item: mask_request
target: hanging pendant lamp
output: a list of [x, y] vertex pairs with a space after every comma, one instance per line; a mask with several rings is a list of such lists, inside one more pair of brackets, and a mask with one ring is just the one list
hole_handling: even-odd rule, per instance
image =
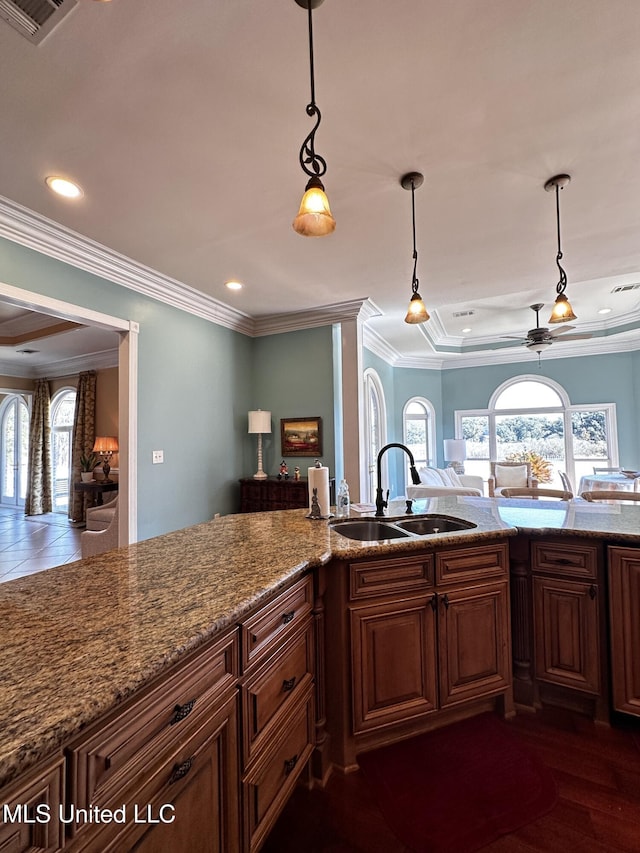
[[412, 211], [413, 257], [414, 264], [412, 278], [412, 293], [407, 314], [404, 321], [409, 324], [419, 324], [428, 321], [430, 317], [418, 291], [419, 281], [416, 274], [418, 257], [416, 245], [415, 210], [415, 189], [421, 186], [424, 179], [422, 174], [415, 172], [411, 172], [404, 175], [400, 181], [402, 187], [407, 190], [411, 190], [412, 200]]
[[321, 114], [315, 102], [314, 56], [313, 47], [312, 9], [317, 8], [324, 0], [296, 0], [297, 4], [308, 11], [309, 50], [310, 64], [311, 99], [306, 108], [307, 115], [315, 119], [315, 125], [302, 144], [299, 157], [301, 167], [309, 177], [298, 213], [293, 222], [294, 231], [303, 236], [324, 236], [333, 232], [336, 224], [331, 211], [321, 178], [326, 172], [326, 161], [315, 150], [315, 134], [320, 124]]
[[555, 189], [556, 201], [557, 241], [558, 245], [556, 261], [560, 277], [556, 287], [557, 295], [548, 323], [554, 324], [577, 319], [565, 293], [567, 278], [566, 273], [560, 262], [563, 257], [561, 247], [559, 194], [561, 189], [568, 185], [571, 179], [569, 175], [562, 174], [550, 178], [544, 185], [545, 190], [549, 192]]

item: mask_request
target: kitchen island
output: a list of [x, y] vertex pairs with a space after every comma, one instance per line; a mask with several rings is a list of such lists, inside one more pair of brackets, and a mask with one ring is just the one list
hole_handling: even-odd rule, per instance
[[[629, 551], [640, 544], [640, 509], [635, 506], [458, 497], [443, 497], [414, 503], [414, 513], [437, 513], [470, 521], [477, 526], [471, 530], [373, 543], [344, 539], [325, 521], [310, 521], [303, 510], [229, 516], [88, 559], [0, 585], [0, 615], [4, 639], [0, 651], [0, 784], [17, 783], [28, 770], [57, 755], [63, 765], [72, 753], [64, 749], [83, 733], [171, 675], [179, 665], [218, 641], [223, 642], [239, 625], [248, 624], [272, 602], [324, 566], [384, 556], [390, 559], [435, 552], [445, 547], [473, 547], [488, 543], [514, 543], [524, 537], [613, 544]], [[304, 607], [318, 615], [317, 588]], [[401, 514], [404, 503], [390, 506], [389, 515]], [[250, 664], [247, 660], [246, 678], [256, 678]], [[224, 650], [233, 669], [234, 651]], [[300, 708], [308, 698], [306, 693], [299, 698]]]

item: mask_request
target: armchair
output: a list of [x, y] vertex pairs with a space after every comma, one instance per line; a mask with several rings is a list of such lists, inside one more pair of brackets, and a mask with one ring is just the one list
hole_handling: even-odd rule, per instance
[[488, 479], [488, 493], [490, 497], [499, 496], [503, 488], [536, 488], [539, 482], [533, 477], [530, 462], [491, 461], [490, 464], [491, 473]]
[[[95, 510], [108, 510], [115, 502], [115, 506], [112, 511], [111, 519], [104, 528], [95, 530], [87, 529], [81, 535], [81, 555], [83, 559], [92, 556], [98, 555], [115, 548], [119, 547], [119, 525], [118, 506], [117, 501], [112, 501], [111, 504], [101, 507], [96, 507]], [[86, 521], [89, 526], [89, 514]]]

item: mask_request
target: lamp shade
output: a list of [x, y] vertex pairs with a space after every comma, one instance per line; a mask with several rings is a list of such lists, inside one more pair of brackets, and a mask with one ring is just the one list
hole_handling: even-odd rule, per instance
[[119, 451], [118, 439], [114, 436], [98, 436], [95, 440], [93, 448], [93, 453], [115, 453]]
[[466, 440], [462, 439], [444, 439], [444, 456], [446, 461], [455, 462], [462, 462], [466, 460]]
[[331, 212], [328, 199], [321, 181], [313, 177], [307, 184], [298, 213], [293, 223], [294, 230], [303, 236], [324, 236], [334, 232], [336, 224]]
[[267, 434], [271, 433], [271, 411], [256, 410], [248, 412], [248, 433], [253, 434]]

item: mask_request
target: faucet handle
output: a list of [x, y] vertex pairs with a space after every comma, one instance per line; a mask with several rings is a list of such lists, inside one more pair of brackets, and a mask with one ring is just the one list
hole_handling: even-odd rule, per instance
[[413, 514], [412, 505], [413, 502], [412, 499], [407, 499], [406, 502], [406, 515]]

